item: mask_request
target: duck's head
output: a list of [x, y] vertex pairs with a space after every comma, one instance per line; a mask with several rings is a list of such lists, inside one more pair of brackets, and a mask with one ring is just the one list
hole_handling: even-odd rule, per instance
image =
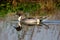
[[22, 19], [26, 18], [25, 17], [25, 14], [24, 16], [23, 11], [19, 11], [15, 14], [17, 15]]
[[23, 15], [23, 12], [22, 11], [18, 11], [16, 14], [16, 15], [21, 16]]

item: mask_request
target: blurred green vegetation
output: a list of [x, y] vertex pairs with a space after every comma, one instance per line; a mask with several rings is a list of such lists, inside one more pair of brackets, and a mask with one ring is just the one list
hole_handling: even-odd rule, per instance
[[60, 3], [59, 1], [56, 5], [57, 9], [60, 9]]
[[17, 10], [20, 10], [24, 12], [31, 12], [35, 11], [40, 8], [40, 4], [36, 3], [18, 3], [17, 6], [13, 6], [11, 3], [7, 2], [4, 3], [3, 1], [0, 5], [0, 17], [4, 17], [7, 13], [19, 11]]
[[[21, 4], [20, 2], [16, 2], [15, 0], [11, 1], [10, 0], [7, 1], [6, 0], [4, 1], [4, 0], [2, 0], [0, 1], [0, 17], [5, 17], [6, 16], [6, 14], [10, 13], [10, 12], [16, 12], [20, 10], [26, 13], [27, 12], [27, 13], [31, 13], [36, 11], [41, 8], [43, 9], [43, 5], [45, 5], [45, 4], [40, 4], [40, 3], [30, 3], [30, 2], [25, 2], [25, 3], [22, 2]], [[55, 6], [57, 9], [60, 9], [60, 2], [59, 1], [58, 2], [56, 1], [54, 2], [54, 4], [57, 4]], [[48, 7], [47, 10], [49, 10], [49, 8], [51, 9], [50, 7], [50, 4], [47, 6]], [[38, 15], [48, 15], [44, 13]], [[49, 2], [47, 2], [47, 5]], [[44, 2], [44, 1], [42, 3]], [[14, 1], [14, 2], [13, 2]], [[46, 3], [46, 2], [45, 2]], [[17, 5], [16, 4], [17, 4]], [[15, 6], [16, 5], [16, 6]], [[42, 5], [42, 6], [41, 6]]]

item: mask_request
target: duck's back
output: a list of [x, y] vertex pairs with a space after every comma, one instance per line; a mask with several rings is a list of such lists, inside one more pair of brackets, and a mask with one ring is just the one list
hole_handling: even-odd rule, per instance
[[30, 19], [29, 17], [28, 19], [24, 19], [20, 22], [23, 24], [30, 25], [36, 25], [37, 21], [37, 20], [32, 18]]

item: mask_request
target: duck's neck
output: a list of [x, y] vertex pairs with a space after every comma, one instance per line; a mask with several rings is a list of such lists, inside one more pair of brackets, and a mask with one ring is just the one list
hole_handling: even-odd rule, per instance
[[37, 19], [37, 24], [41, 23], [40, 22], [40, 19]]
[[21, 21], [22, 17], [21, 15], [18, 19], [18, 21]]

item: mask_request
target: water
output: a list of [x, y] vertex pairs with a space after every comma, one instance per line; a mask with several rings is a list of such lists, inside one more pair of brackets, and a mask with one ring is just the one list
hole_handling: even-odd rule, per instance
[[[51, 29], [48, 29], [48, 30], [44, 29], [43, 27], [41, 29], [40, 28], [38, 29], [38, 26], [35, 26], [35, 28], [34, 28], [34, 32], [33, 32], [33, 28], [30, 29], [29, 30], [27, 30], [26, 34], [25, 33], [24, 40], [30, 40], [30, 38], [31, 38], [31, 40], [57, 40], [59, 34], [59, 31], [56, 29], [57, 27], [53, 25], [52, 26], [50, 25]], [[17, 31], [14, 28], [13, 26], [15, 26], [19, 22], [17, 20], [14, 21], [14, 20], [10, 22], [7, 23], [7, 22], [5, 23], [4, 28], [1, 29], [4, 29], [1, 36], [0, 36], [1, 40], [18, 40], [18, 39], [20, 40], [18, 37], [21, 34], [23, 35], [22, 33], [22, 31], [19, 32], [17, 33]], [[45, 23], [45, 24], [60, 24], [60, 20], [46, 20], [46, 21], [43, 21], [43, 23]], [[33, 32], [33, 35], [32, 35], [32, 32]], [[6, 25], [6, 23], [8, 24]], [[40, 31], [39, 33], [38, 31]], [[31, 37], [31, 35], [33, 36]], [[26, 26], [23, 26], [26, 27]], [[19, 33], [19, 35], [18, 34]], [[6, 26], [5, 25], [6, 25]], [[32, 26], [33, 27], [33, 26]], [[53, 27], [52, 27], [53, 26]], [[1, 37], [2, 36], [2, 37]]]
[[[28, 30], [27, 31], [24, 37], [24, 40], [30, 40], [30, 37], [31, 39], [32, 40], [57, 40], [59, 33], [59, 32], [56, 28], [56, 26], [52, 25], [53, 26], [52, 28], [50, 24], [51, 29], [49, 29], [47, 30], [42, 27], [41, 29], [39, 28], [38, 30], [38, 26], [35, 26], [34, 31], [34, 33], [33, 30], [33, 28]], [[1, 40], [19, 40], [17, 39], [21, 40], [17, 37], [20, 35], [21, 32], [22, 34], [22, 31], [19, 32], [17, 33], [17, 32], [14, 28], [13, 26], [17, 24], [14, 24], [18, 22], [19, 21], [10, 21], [12, 22], [8, 22], [6, 26], [3, 27], [5, 28], [1, 28], [5, 30], [3, 31], [1, 37], [0, 35]], [[52, 22], [50, 23], [54, 22], [55, 23], [59, 22], [60, 24], [60, 21], [55, 20], [57, 21], [52, 20], [54, 21], [50, 20], [47, 20], [49, 21], [43, 21], [46, 23]], [[33, 36], [31, 38], [31, 36], [31, 35]], [[33, 35], [32, 34], [32, 33], [33, 31]], [[18, 33], [20, 33], [19, 34], [18, 36]], [[5, 24], [6, 24], [6, 23], [5, 22]], [[38, 32], [39, 31], [41, 32]]]
[[45, 20], [47, 21], [42, 21], [43, 23], [48, 24], [60, 24], [60, 20]]

